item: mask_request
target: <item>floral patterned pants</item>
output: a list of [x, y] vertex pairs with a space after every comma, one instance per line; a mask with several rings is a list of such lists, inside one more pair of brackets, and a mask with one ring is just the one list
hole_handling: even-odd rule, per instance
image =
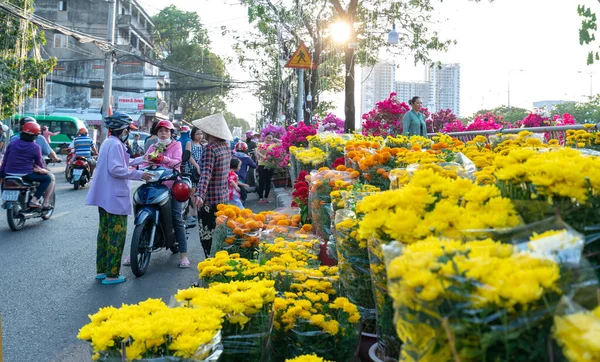
[[97, 238], [97, 273], [100, 274], [106, 273], [107, 277], [112, 278], [118, 277], [120, 273], [121, 260], [125, 243], [127, 231], [127, 215], [117, 215], [109, 213], [102, 208], [99, 208], [99, 226]]

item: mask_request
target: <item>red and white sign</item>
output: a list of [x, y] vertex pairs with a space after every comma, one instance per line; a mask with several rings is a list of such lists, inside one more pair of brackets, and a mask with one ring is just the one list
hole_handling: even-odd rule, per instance
[[144, 98], [122, 97], [118, 97], [118, 104], [120, 109], [134, 109], [143, 110], [144, 108]]

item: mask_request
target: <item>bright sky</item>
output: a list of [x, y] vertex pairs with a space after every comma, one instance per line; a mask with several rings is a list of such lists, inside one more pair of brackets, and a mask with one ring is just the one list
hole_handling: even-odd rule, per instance
[[[600, 13], [600, 6], [595, 0], [495, 0], [492, 4], [484, 0], [480, 3], [464, 0], [454, 0], [434, 4], [441, 36], [458, 40], [458, 44], [451, 47], [449, 52], [435, 55], [434, 60], [461, 64], [461, 115], [469, 115], [482, 108], [491, 108], [507, 103], [508, 74], [511, 70], [510, 83], [511, 105], [531, 109], [534, 101], [551, 100], [584, 100], [590, 93], [590, 72], [593, 72], [592, 83], [594, 93], [600, 92], [600, 64], [586, 66], [587, 49], [579, 45], [578, 32], [580, 21], [576, 9], [579, 3], [586, 4]], [[247, 23], [246, 9], [236, 0], [204, 0], [193, 2], [182, 0], [138, 0], [150, 14], [156, 14], [162, 8], [173, 4], [184, 10], [197, 11], [208, 28], [214, 51], [221, 56], [234, 57], [232, 35], [222, 36], [219, 28], [223, 25], [242, 33], [251, 29]], [[234, 114], [253, 122], [261, 107], [257, 100], [246, 90], [236, 90], [234, 94], [235, 103], [229, 107]], [[423, 66], [413, 67], [412, 60], [396, 59], [401, 64], [397, 72], [397, 80], [423, 80]], [[250, 76], [234, 61], [228, 69], [234, 79], [249, 80]], [[340, 104], [334, 112], [343, 118], [343, 97], [339, 95], [334, 98]]]

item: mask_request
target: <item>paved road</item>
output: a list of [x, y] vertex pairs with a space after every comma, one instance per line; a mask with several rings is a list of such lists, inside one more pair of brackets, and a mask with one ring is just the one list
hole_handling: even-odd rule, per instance
[[[106, 287], [95, 280], [95, 257], [98, 216], [97, 209], [84, 205], [88, 187], [75, 192], [63, 177], [63, 165], [53, 167], [53, 171], [57, 176], [56, 212], [49, 221], [28, 220], [24, 229], [16, 233], [9, 230], [4, 210], [0, 210], [0, 310], [3, 328], [4, 362], [79, 362], [89, 360], [90, 352], [88, 343], [75, 339], [79, 329], [89, 321], [88, 315], [94, 313], [101, 307], [110, 305], [119, 306], [123, 303], [136, 303], [149, 298], [161, 298], [167, 302], [176, 291], [188, 287], [197, 281], [197, 268], [183, 269], [177, 268], [178, 257], [167, 250], [153, 254], [150, 266], [145, 276], [138, 279], [133, 276], [129, 267], [123, 267], [122, 272], [128, 279], [127, 283]], [[190, 229], [188, 237], [190, 259], [194, 265], [201, 260], [202, 252], [198, 237], [197, 229]], [[130, 217], [125, 251], [127, 254], [133, 227]], [[276, 195], [272, 195], [273, 204], [260, 205], [261, 209], [274, 208]], [[255, 195], [250, 195], [248, 207], [255, 208]]]

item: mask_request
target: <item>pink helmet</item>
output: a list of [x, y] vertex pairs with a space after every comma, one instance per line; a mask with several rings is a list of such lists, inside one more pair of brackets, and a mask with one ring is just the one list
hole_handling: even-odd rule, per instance
[[235, 150], [238, 151], [244, 152], [247, 151], [248, 147], [248, 145], [244, 142], [238, 142], [235, 146]]

